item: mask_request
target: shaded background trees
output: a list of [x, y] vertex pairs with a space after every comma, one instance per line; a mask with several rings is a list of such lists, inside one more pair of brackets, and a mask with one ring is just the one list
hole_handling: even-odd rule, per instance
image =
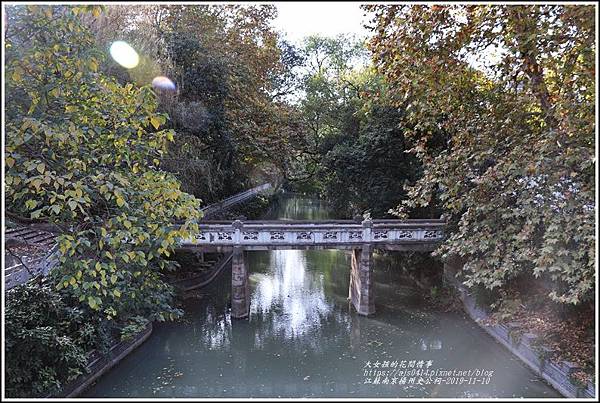
[[[296, 114], [285, 101], [284, 97], [296, 83], [290, 70], [299, 62], [294, 47], [282, 40], [270, 25], [276, 13], [274, 6], [153, 5], [136, 7], [108, 6], [104, 21], [89, 24], [97, 34], [98, 46], [106, 48], [111, 41], [126, 38], [143, 54], [140, 66], [128, 72], [130, 80], [147, 84], [155, 75], [167, 75], [177, 84], [177, 93], [159, 92], [160, 108], [171, 116], [168, 125], [177, 131], [176, 139], [162, 160], [164, 168], [175, 173], [182, 182], [183, 189], [201, 198], [206, 202], [212, 202], [265, 180], [278, 181], [282, 175], [290, 137], [294, 136], [298, 129]], [[106, 69], [119, 77], [123, 74], [122, 68], [109, 65]]]
[[[368, 214], [378, 218], [390, 216], [389, 210], [395, 207], [399, 201], [405, 198], [404, 186], [415, 180], [420, 168], [419, 160], [406, 152], [411, 146], [404, 136], [405, 125], [411, 124], [405, 118], [405, 112], [393, 105], [388, 95], [389, 84], [370, 64], [370, 56], [363, 40], [342, 35], [336, 38], [310, 37], [305, 40], [301, 50], [304, 55], [304, 65], [300, 76], [302, 92], [297, 106], [302, 114], [304, 140], [293, 150], [295, 154], [288, 169], [288, 179], [293, 188], [318, 194], [331, 202], [340, 215], [350, 217], [359, 214]], [[420, 216], [440, 216], [436, 208], [427, 207], [414, 212]]]

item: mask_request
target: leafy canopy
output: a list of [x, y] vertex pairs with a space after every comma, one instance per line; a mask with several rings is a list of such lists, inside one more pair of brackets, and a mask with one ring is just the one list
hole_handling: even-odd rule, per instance
[[[510, 5], [404, 5], [400, 6], [366, 6], [376, 14], [373, 21], [376, 34], [370, 45], [376, 65], [388, 82], [396, 105], [407, 110], [411, 129], [406, 133], [414, 142], [412, 150], [424, 163], [424, 172], [396, 213], [400, 214], [416, 206], [439, 204], [449, 216], [454, 230], [441, 251], [445, 256], [458, 255], [466, 260], [465, 271], [468, 285], [479, 284], [493, 290], [520, 276], [544, 277], [552, 284], [548, 297], [559, 302], [576, 304], [593, 297], [595, 244], [594, 229], [594, 138], [595, 72], [594, 11], [593, 6], [547, 5], [518, 6]], [[442, 130], [449, 139], [442, 148], [434, 140], [435, 133]]]
[[[14, 21], [7, 34], [6, 49], [7, 70], [6, 153], [6, 204], [8, 212], [19, 219], [57, 224], [64, 230], [59, 238], [60, 265], [52, 274], [57, 289], [63, 289], [77, 298], [92, 310], [103, 313], [108, 319], [124, 319], [138, 313], [160, 320], [174, 317], [180, 312], [170, 306], [171, 289], [162, 279], [162, 272], [170, 266], [168, 259], [179, 237], [186, 237], [197, 228], [194, 222], [201, 216], [199, 200], [183, 192], [174, 176], [161, 170], [158, 162], [175, 135], [172, 130], [160, 130], [167, 116], [157, 112], [157, 98], [149, 86], [137, 88], [130, 84], [123, 86], [98, 71], [103, 55], [94, 48], [91, 33], [80, 23], [79, 14], [88, 11], [99, 16], [99, 7], [33, 6], [16, 6], [9, 9]], [[177, 220], [183, 224], [173, 226]]]

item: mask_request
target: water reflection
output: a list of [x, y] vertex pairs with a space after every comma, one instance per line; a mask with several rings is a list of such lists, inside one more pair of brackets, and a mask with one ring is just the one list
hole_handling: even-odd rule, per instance
[[420, 341], [420, 347], [422, 351], [431, 350], [438, 350], [442, 349], [442, 341], [438, 339], [434, 339], [432, 340], [421, 338]]
[[270, 331], [287, 339], [300, 337], [308, 331], [320, 327], [321, 322], [327, 319], [331, 312], [331, 305], [326, 299], [324, 289], [324, 276], [306, 276], [307, 266], [305, 254], [299, 250], [284, 250], [282, 251], [273, 251], [273, 270], [269, 275], [259, 274], [252, 276], [251, 281], [256, 281], [251, 299], [251, 315], [262, 314], [257, 320], [263, 320], [266, 316], [271, 323]]

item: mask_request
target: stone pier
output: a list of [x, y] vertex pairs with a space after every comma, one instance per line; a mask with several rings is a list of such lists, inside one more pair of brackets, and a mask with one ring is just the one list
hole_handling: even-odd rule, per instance
[[231, 310], [231, 314], [232, 318], [248, 318], [249, 312], [250, 298], [248, 284], [248, 271], [245, 261], [243, 247], [233, 247], [232, 264], [232, 287]]
[[368, 244], [363, 244], [361, 248], [352, 250], [352, 256], [350, 280], [349, 291], [349, 298], [357, 313], [363, 315], [370, 315], [375, 313], [373, 281], [373, 271], [372, 246]]

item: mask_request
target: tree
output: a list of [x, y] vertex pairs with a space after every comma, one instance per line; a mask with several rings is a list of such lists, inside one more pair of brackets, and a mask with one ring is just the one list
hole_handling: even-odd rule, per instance
[[[278, 35], [268, 23], [275, 17], [275, 8], [271, 6], [236, 6], [183, 5], [179, 6], [167, 6], [163, 19], [161, 37], [166, 45], [168, 60], [165, 67], [178, 86], [177, 96], [162, 105], [173, 117], [172, 126], [182, 133], [181, 142], [170, 148], [168, 167], [189, 179], [204, 178], [205, 184], [198, 183], [193, 190], [196, 195], [204, 194], [212, 200], [224, 197], [249, 186], [253, 178], [268, 166], [280, 171], [287, 151], [287, 137], [290, 130], [288, 107], [281, 95], [289, 91], [289, 65], [294, 63], [295, 57], [289, 46], [282, 50]], [[287, 78], [279, 80], [281, 74], [288, 74]], [[197, 175], [200, 168], [204, 175]]]
[[368, 212], [375, 217], [384, 217], [404, 194], [403, 185], [408, 181], [414, 181], [416, 173], [420, 168], [418, 160], [404, 152], [409, 148], [404, 137], [405, 112], [394, 108], [388, 97], [388, 86], [381, 74], [368, 64], [368, 55], [363, 41], [341, 35], [335, 39], [315, 36], [306, 38], [302, 51], [304, 61], [302, 83], [303, 94], [299, 102], [299, 108], [302, 112], [305, 137], [297, 147], [297, 156], [289, 168], [289, 179], [297, 186], [304, 190], [308, 189], [327, 198], [340, 215], [350, 217]]
[[404, 185], [415, 180], [420, 165], [415, 157], [404, 152], [408, 149], [403, 133], [404, 129], [400, 123], [403, 118], [402, 112], [382, 102], [364, 105], [364, 115], [358, 117], [358, 126], [355, 132], [347, 131], [331, 142], [335, 144], [329, 152], [323, 156], [325, 195], [331, 201], [335, 210], [349, 217], [368, 212], [373, 218], [381, 218], [387, 215], [389, 210], [393, 208], [399, 199], [405, 198]]
[[78, 15], [89, 11], [100, 16], [101, 8], [94, 6], [31, 6], [13, 6], [9, 10], [15, 21], [7, 34], [6, 109], [6, 209], [10, 217], [18, 221], [55, 224], [59, 229], [60, 266], [50, 273], [57, 289], [75, 297], [90, 310], [108, 319], [125, 321], [136, 314], [160, 320], [176, 317], [181, 312], [171, 306], [172, 288], [163, 281], [162, 273], [173, 265], [167, 260], [179, 238], [188, 237], [198, 228], [194, 221], [201, 217], [199, 200], [181, 191], [179, 183], [174, 176], [160, 169], [159, 162], [174, 134], [173, 130], [158, 130], [168, 117], [157, 112], [158, 100], [149, 85], [136, 89], [131, 83], [123, 86], [98, 71], [103, 54], [94, 48], [92, 35], [81, 23]]
[[[593, 293], [595, 248], [594, 227], [594, 122], [595, 86], [594, 10], [592, 6], [550, 5], [546, 6], [482, 5], [405, 5], [401, 6], [366, 6], [376, 14], [373, 20], [376, 35], [370, 45], [377, 67], [389, 82], [396, 106], [407, 110], [412, 130], [407, 132], [414, 145], [412, 150], [424, 163], [424, 172], [396, 213], [401, 213], [414, 206], [425, 206], [438, 200], [448, 214], [453, 232], [440, 250], [443, 256], [458, 255], [467, 260], [464, 268], [468, 286], [479, 284], [491, 289], [503, 286], [519, 276], [545, 276], [554, 283], [548, 295], [554, 301], [576, 304], [591, 298]], [[442, 149], [430, 146], [433, 134], [440, 128], [448, 134], [448, 141]]]
[[343, 35], [334, 38], [311, 36], [306, 38], [300, 51], [304, 63], [300, 69], [300, 96], [298, 107], [302, 117], [303, 136], [295, 139], [293, 152], [287, 163], [287, 179], [297, 187], [303, 187], [317, 193], [323, 193], [323, 184], [317, 179], [322, 169], [322, 157], [332, 146], [331, 140], [339, 135], [346, 121], [351, 118], [356, 109], [351, 104], [356, 91], [349, 84], [348, 80], [354, 68], [359, 66], [367, 56], [362, 41]]
[[148, 84], [156, 74], [168, 76], [176, 85], [176, 91], [159, 92], [159, 110], [168, 113], [170, 118], [165, 127], [175, 129], [178, 135], [160, 160], [164, 169], [175, 174], [182, 183], [182, 189], [208, 202], [216, 201], [248, 187], [267, 177], [277, 181], [282, 172], [289, 145], [289, 137], [295, 135], [296, 116], [289, 104], [290, 93], [295, 89], [294, 68], [299, 62], [299, 55], [295, 48], [281, 38], [269, 23], [275, 16], [276, 10], [273, 6], [156, 5], [124, 6], [106, 6], [107, 12], [96, 18], [86, 18], [85, 22], [92, 30], [98, 46], [107, 49], [113, 40], [126, 40], [140, 53], [140, 66], [127, 70], [110, 61], [101, 64], [100, 69], [123, 83], [130, 82], [140, 86]]

